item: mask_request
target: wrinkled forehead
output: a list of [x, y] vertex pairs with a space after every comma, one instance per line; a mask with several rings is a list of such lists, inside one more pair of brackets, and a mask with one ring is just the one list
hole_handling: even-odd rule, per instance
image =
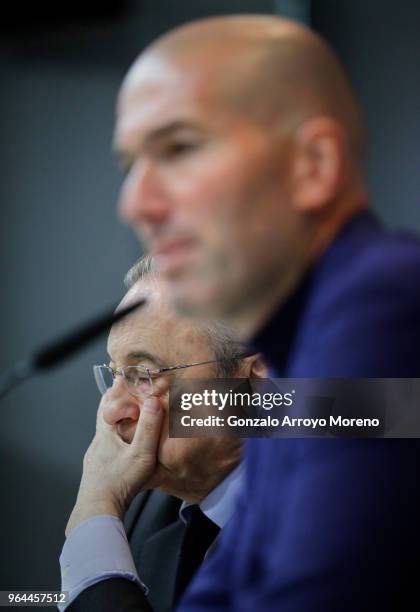
[[266, 45], [235, 39], [231, 41], [214, 39], [193, 49], [187, 48], [170, 56], [168, 52], [150, 50], [138, 58], [124, 80], [117, 103], [117, 119], [114, 141], [116, 151], [138, 147], [149, 134], [171, 124], [191, 123], [199, 128], [220, 130], [244, 118], [251, 119], [250, 107], [259, 106], [261, 97], [261, 86], [255, 79], [260, 71], [263, 59], [266, 55]]
[[172, 124], [187, 123], [201, 123], [208, 114], [209, 107], [215, 108], [212, 93], [214, 79], [205, 77], [203, 72], [194, 67], [189, 67], [159, 54], [148, 54], [139, 59], [130, 70], [122, 86], [117, 100], [116, 125], [114, 136], [114, 146], [115, 150], [136, 147], [149, 135]]
[[257, 61], [262, 48], [247, 44], [242, 41], [234, 39], [216, 40], [218, 38], [202, 42], [193, 47], [189, 46], [174, 49], [156, 47], [145, 51], [134, 63], [128, 72], [122, 84], [117, 104], [117, 114], [123, 113], [136, 102], [156, 104], [160, 95], [164, 96], [172, 106], [175, 100], [190, 97], [203, 101], [207, 100], [213, 104], [222, 98], [226, 86], [236, 79], [238, 74], [244, 68], [251, 66]]

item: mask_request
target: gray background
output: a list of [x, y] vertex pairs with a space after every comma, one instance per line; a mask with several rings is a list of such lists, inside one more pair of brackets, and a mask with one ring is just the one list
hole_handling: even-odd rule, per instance
[[[121, 18], [105, 22], [78, 23], [64, 28], [51, 28], [27, 35], [2, 36], [0, 44], [1, 93], [0, 98], [1, 222], [0, 265], [2, 287], [0, 371], [63, 330], [115, 303], [122, 296], [122, 276], [141, 251], [130, 231], [116, 222], [115, 204], [121, 177], [110, 152], [115, 98], [120, 81], [133, 58], [149, 40], [174, 25], [204, 15], [241, 12], [278, 12], [309, 20], [333, 42], [348, 68], [365, 107], [372, 143], [368, 170], [373, 206], [388, 223], [420, 229], [420, 209], [418, 205], [420, 121], [419, 43], [420, 5], [417, 0], [393, 1], [337, 0], [306, 1], [227, 1], [141, 0], [127, 3], [127, 11]], [[104, 340], [48, 375], [27, 383], [1, 402], [0, 449], [1, 504], [0, 509], [0, 589], [55, 589], [59, 587], [58, 557], [63, 541], [65, 524], [77, 490], [83, 454], [93, 434], [98, 397], [90, 366], [105, 359]]]

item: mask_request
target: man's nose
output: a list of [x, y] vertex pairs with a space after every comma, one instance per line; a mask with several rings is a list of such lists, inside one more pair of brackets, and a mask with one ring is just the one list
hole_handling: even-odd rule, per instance
[[140, 410], [139, 402], [128, 392], [124, 382], [118, 379], [114, 381], [114, 385], [103, 395], [101, 402], [103, 410], [103, 416], [105, 421], [112, 426], [116, 425], [120, 421], [129, 419], [127, 420], [138, 421]]
[[159, 171], [153, 163], [149, 161], [141, 161], [134, 163], [124, 181], [120, 194], [118, 206], [119, 215], [123, 221], [135, 225], [143, 224], [146, 229], [150, 226], [158, 225], [164, 221], [169, 211], [169, 200], [164, 188], [163, 181]]

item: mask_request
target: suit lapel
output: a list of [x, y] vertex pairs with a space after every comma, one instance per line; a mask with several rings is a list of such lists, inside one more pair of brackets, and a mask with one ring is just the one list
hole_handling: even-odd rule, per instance
[[172, 608], [175, 575], [178, 563], [178, 555], [185, 527], [178, 514], [181, 500], [168, 496], [157, 490], [140, 493], [133, 502], [126, 517], [125, 524], [134, 560], [140, 577], [149, 589], [148, 599], [156, 612], [169, 612]]
[[128, 540], [131, 538], [132, 532], [139, 517], [150, 496], [152, 491], [148, 490], [140, 493], [135, 497], [128, 510], [124, 518], [124, 525]]

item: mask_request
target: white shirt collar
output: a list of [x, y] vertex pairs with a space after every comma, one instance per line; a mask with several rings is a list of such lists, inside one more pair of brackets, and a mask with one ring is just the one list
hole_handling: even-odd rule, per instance
[[[241, 462], [237, 467], [224, 478], [202, 501], [199, 505], [203, 513], [220, 528], [224, 527], [233, 514], [237, 497], [243, 483], [243, 465]], [[186, 521], [184, 510], [193, 504], [184, 501], [181, 506], [179, 512], [180, 519], [185, 523]]]

